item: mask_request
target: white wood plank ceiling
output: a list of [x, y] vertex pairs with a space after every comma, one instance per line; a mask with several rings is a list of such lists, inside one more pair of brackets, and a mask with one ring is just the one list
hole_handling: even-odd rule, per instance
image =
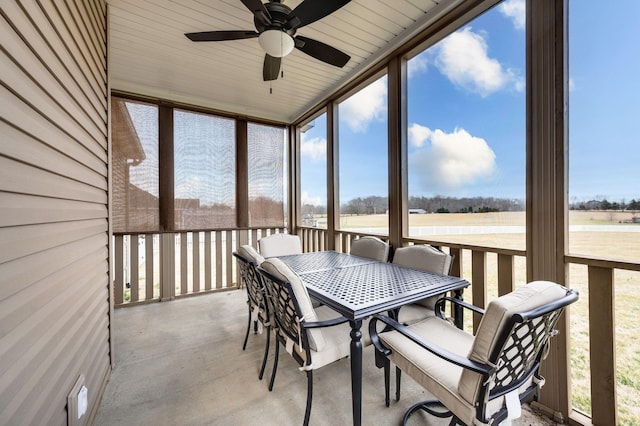
[[[306, 36], [330, 45], [350, 55], [351, 59], [343, 69], [328, 65], [305, 54], [296, 49], [283, 60], [284, 77], [270, 83], [261, 80], [264, 55], [257, 38], [219, 42], [191, 42], [183, 33], [216, 30], [255, 30], [252, 13], [238, 0], [108, 0], [109, 10], [110, 81], [111, 89], [217, 109], [237, 114], [289, 123], [362, 72], [386, 54], [429, 25], [436, 18], [461, 0], [354, 0], [332, 14], [298, 30], [296, 35]], [[301, 0], [287, 0], [285, 4], [294, 10]]]

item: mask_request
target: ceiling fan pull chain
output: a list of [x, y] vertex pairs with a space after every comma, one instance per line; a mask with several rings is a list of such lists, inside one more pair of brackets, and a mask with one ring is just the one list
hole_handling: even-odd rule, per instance
[[270, 91], [269, 89], [270, 94], [274, 93], [272, 91], [272, 83], [270, 80]]

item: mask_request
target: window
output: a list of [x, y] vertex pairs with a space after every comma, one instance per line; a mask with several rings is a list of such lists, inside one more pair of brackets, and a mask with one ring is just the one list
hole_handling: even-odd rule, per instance
[[[638, 262], [640, 258], [640, 178], [637, 171], [640, 160], [640, 147], [637, 135], [637, 120], [640, 115], [638, 100], [640, 93], [640, 48], [637, 43], [640, 33], [636, 18], [640, 12], [640, 4], [633, 0], [620, 0], [614, 9], [598, 7], [594, 2], [571, 1], [569, 7], [569, 248], [570, 254]], [[640, 280], [640, 271], [614, 270], [615, 315], [615, 372], [619, 424], [637, 424], [640, 413], [640, 379], [636, 321], [640, 312], [640, 297], [637, 284]], [[587, 266], [572, 264], [570, 268], [570, 285], [580, 291], [580, 299], [571, 310], [571, 344], [572, 398], [573, 408], [590, 415], [592, 408], [590, 375], [589, 316], [589, 271]]]
[[525, 191], [526, 169], [525, 60], [524, 1], [510, 0], [488, 11], [408, 61], [408, 172], [409, 236], [452, 242], [519, 249], [525, 249]]
[[175, 230], [184, 230], [225, 229], [236, 227], [236, 150], [235, 120], [180, 110], [174, 110], [174, 186]]
[[385, 235], [388, 234], [388, 144], [387, 115], [388, 93], [387, 75], [384, 75], [339, 104], [338, 112], [339, 140], [339, 175], [340, 229]]
[[156, 106], [115, 97], [112, 100], [112, 215], [111, 220], [114, 232], [125, 232], [132, 233], [157, 231], [159, 226], [159, 172], [158, 149], [158, 110]]
[[284, 173], [286, 164], [285, 149], [287, 140], [285, 128], [248, 123], [248, 172], [249, 206], [249, 226], [255, 227], [284, 226], [285, 218], [285, 210], [286, 190], [288, 181]]
[[326, 112], [299, 127], [301, 136], [300, 151], [300, 171], [301, 205], [301, 226], [315, 227], [327, 229], [327, 134]]

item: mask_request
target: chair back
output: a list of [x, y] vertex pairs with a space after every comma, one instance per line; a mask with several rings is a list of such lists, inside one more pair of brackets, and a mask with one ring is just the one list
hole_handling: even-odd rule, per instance
[[452, 256], [435, 247], [428, 245], [414, 245], [412, 246], [402, 247], [395, 250], [393, 258], [393, 263], [399, 265], [431, 272], [447, 275], [450, 271], [452, 260]]
[[[468, 370], [464, 370], [459, 381], [458, 390], [463, 398], [472, 404], [478, 403], [478, 418], [483, 419], [494, 414], [486, 411], [487, 402], [514, 391], [518, 391], [533, 381], [543, 380], [538, 374], [540, 363], [545, 357], [550, 337], [556, 334], [554, 327], [565, 307], [578, 299], [578, 293], [552, 282], [544, 281], [535, 281], [491, 302], [487, 308], [477, 331], [469, 357], [470, 360], [496, 366], [489, 380], [481, 375]], [[494, 404], [496, 409], [502, 406]]]
[[[249, 304], [253, 307], [258, 307], [260, 314], [264, 315], [262, 319], [263, 323], [269, 322], [269, 307], [266, 299], [266, 295], [262, 278], [258, 272], [256, 263], [261, 257], [251, 246], [242, 246], [238, 251], [233, 253], [237, 260], [240, 271], [240, 276], [246, 287]], [[257, 258], [251, 255], [252, 251], [259, 256]], [[245, 247], [249, 247], [251, 250], [249, 250]]]
[[277, 234], [273, 234], [262, 238], [258, 241], [260, 253], [265, 258], [277, 257], [302, 253], [302, 248], [299, 236], [290, 234], [279, 233]]
[[365, 236], [354, 240], [351, 243], [350, 254], [368, 258], [384, 262], [388, 261], [390, 249], [390, 245], [377, 237], [369, 236]]
[[285, 264], [279, 258], [272, 258], [264, 261], [259, 269], [264, 281], [269, 297], [272, 312], [275, 318], [276, 326], [291, 342], [302, 346], [303, 349], [312, 349], [318, 352], [325, 347], [326, 342], [321, 329], [310, 329], [306, 332], [298, 324], [303, 321], [314, 322], [319, 319], [313, 307], [311, 299], [306, 288], [298, 276]]

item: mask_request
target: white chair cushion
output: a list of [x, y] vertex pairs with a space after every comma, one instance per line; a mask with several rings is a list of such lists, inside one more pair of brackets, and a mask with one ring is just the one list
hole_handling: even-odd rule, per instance
[[[475, 417], [475, 407], [461, 397], [458, 393], [458, 385], [463, 369], [438, 357], [427, 350], [419, 347], [414, 343], [397, 332], [393, 331], [379, 334], [380, 338], [384, 345], [392, 350], [389, 359], [430, 392], [434, 397], [440, 401], [466, 424], [472, 424]], [[436, 317], [431, 317], [412, 325], [408, 327], [425, 339], [435, 343], [441, 347], [466, 358], [473, 344], [473, 336]]]
[[[281, 280], [290, 283], [305, 321], [316, 322], [318, 318], [307, 290], [297, 274], [293, 271], [278, 258], [271, 258], [266, 260], [262, 263], [261, 267], [272, 275]], [[310, 348], [316, 351], [322, 351], [326, 343], [324, 338], [322, 329], [309, 329], [308, 334]]]
[[[399, 248], [395, 252], [393, 258], [393, 263], [403, 266], [442, 274], [448, 274], [451, 263], [451, 256], [429, 245], [415, 245]], [[433, 311], [436, 302], [439, 296], [429, 297], [416, 302], [416, 303], [425, 307]], [[408, 321], [400, 321], [409, 324], [416, 319], [413, 318]], [[413, 314], [418, 314], [418, 310], [414, 310]], [[422, 312], [427, 315], [427, 311]], [[424, 314], [421, 318], [425, 318]]]
[[238, 253], [243, 257], [254, 262], [256, 266], [260, 266], [263, 261], [264, 261], [264, 257], [257, 252], [253, 246], [249, 245], [243, 245], [238, 249]]
[[448, 274], [451, 261], [451, 256], [429, 245], [416, 245], [398, 248], [395, 252], [393, 259], [394, 264], [437, 273], [442, 274]]
[[389, 244], [376, 237], [369, 236], [365, 236], [352, 241], [351, 245], [350, 254], [358, 256], [372, 259], [384, 262], [388, 261], [390, 245]]
[[273, 234], [269, 236], [261, 238], [258, 242], [261, 255], [267, 258], [298, 254], [302, 253], [301, 243], [300, 238], [296, 235], [280, 233], [276, 234]]
[[[423, 320], [429, 317], [435, 317], [435, 312], [433, 307], [424, 306], [423, 304], [419, 302], [427, 301], [427, 298], [415, 303], [412, 303], [402, 306], [399, 312], [398, 318], [398, 322], [403, 324], [410, 325]], [[438, 297], [428, 298], [429, 299], [434, 299], [434, 304]]]
[[[351, 338], [350, 336], [351, 328], [348, 322], [334, 326], [322, 328], [325, 341], [324, 349], [317, 351], [311, 348], [311, 369], [317, 369], [350, 355], [350, 348]], [[340, 315], [337, 312], [325, 305], [316, 309], [316, 313], [319, 321], [330, 320]], [[371, 344], [371, 340], [368, 331], [368, 324], [369, 320], [364, 320], [362, 327], [362, 340], [363, 346], [367, 346]], [[306, 353], [298, 346], [298, 342], [294, 342], [293, 350], [298, 352], [299, 356], [306, 361]]]
[[[486, 364], [489, 357], [495, 346], [500, 335], [508, 320], [514, 314], [528, 311], [547, 304], [559, 299], [566, 295], [566, 288], [555, 283], [547, 281], [534, 281], [508, 294], [493, 300], [488, 306], [478, 328], [473, 346], [467, 355], [469, 359]], [[468, 401], [476, 401], [482, 379], [480, 375], [467, 370], [462, 375], [458, 388], [461, 395]]]

